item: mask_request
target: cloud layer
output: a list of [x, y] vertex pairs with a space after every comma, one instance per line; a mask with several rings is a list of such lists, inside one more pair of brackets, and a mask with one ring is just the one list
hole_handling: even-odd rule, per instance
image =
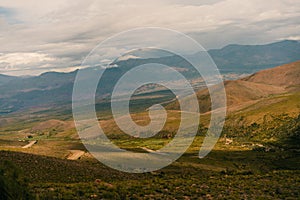
[[113, 0], [109, 1], [99, 0], [54, 0], [48, 1], [26, 0], [2, 0], [0, 6], [0, 73], [16, 75], [32, 75], [52, 70], [59, 71], [65, 71], [73, 69], [80, 64], [89, 51], [104, 39], [122, 31], [137, 27], [152, 26], [174, 29], [185, 33], [194, 38], [206, 48], [218, 48], [230, 43], [252, 44], [257, 43], [266, 43], [287, 38], [300, 38], [300, 1], [288, 0], [272, 0], [268, 1], [248, 0], [244, 1], [234, 0], [206, 0], [202, 1], [192, 0], [183, 1], [175, 0], [155, 0], [151, 1], [131, 0]]

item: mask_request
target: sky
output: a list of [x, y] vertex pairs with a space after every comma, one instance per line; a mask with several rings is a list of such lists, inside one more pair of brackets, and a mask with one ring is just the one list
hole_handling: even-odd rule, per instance
[[274, 42], [285, 39], [291, 39], [300, 40], [300, 0], [271, 0], [267, 1], [255, 0], [153, 0], [49, 0], [40, 1], [36, 0], [0, 0], [0, 73], [11, 75], [37, 75], [47, 71], [69, 72], [81, 67], [81, 63], [91, 50], [102, 41], [120, 32], [141, 27], [159, 27], [171, 29], [184, 33], [196, 40], [206, 49], [220, 48], [230, 44], [262, 44]]

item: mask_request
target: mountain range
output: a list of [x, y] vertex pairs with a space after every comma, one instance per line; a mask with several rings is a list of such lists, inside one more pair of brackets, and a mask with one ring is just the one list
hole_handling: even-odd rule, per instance
[[209, 52], [219, 69], [224, 72], [235, 72], [241, 70], [252, 73], [265, 68], [269, 68], [292, 62], [299, 60], [300, 54], [300, 45], [299, 41], [287, 40], [281, 41], [264, 45], [229, 45], [221, 49], [211, 50]]
[[[0, 114], [6, 114], [34, 107], [47, 107], [61, 105], [70, 105], [71, 103], [73, 85], [78, 70], [69, 73], [47, 72], [38, 76], [30, 77], [17, 77], [4, 75], [0, 75]], [[270, 44], [262, 45], [229, 45], [221, 49], [217, 49], [208, 51], [211, 56], [219, 68], [222, 74], [231, 73], [243, 74], [244, 73], [253, 73], [260, 70], [300, 60], [300, 41], [286, 40]], [[116, 66], [106, 69], [100, 82], [97, 96], [103, 98], [109, 95], [118, 79], [127, 71], [133, 67], [147, 63], [158, 63], [173, 67], [179, 71], [189, 79], [197, 78], [197, 74], [190, 64], [180, 56], [164, 53], [150, 52], [144, 51], [139, 54], [143, 56], [142, 58], [135, 54], [126, 55], [110, 64]], [[244, 91], [250, 100], [269, 94], [274, 94], [283, 92], [287, 88], [282, 88], [280, 84], [284, 85], [288, 82], [293, 81], [296, 83], [289, 85], [290, 89], [297, 89], [297, 78], [300, 73], [292, 71], [290, 76], [284, 76], [289, 69], [287, 65], [283, 65], [279, 71], [273, 71], [272, 78], [268, 78], [272, 74], [268, 71], [259, 73], [238, 81], [226, 81], [225, 84], [228, 91], [231, 88], [236, 91]], [[228, 104], [234, 104], [246, 97], [238, 97], [233, 95], [229, 92]], [[92, 77], [94, 68], [83, 69], [89, 71]], [[273, 82], [265, 83], [261, 80], [269, 81], [273, 80]], [[90, 77], [86, 77], [84, 81], [88, 81]], [[242, 93], [236, 92], [238, 96]], [[200, 91], [200, 96], [204, 91]], [[100, 71], [105, 69], [96, 69]], [[299, 66], [296, 62], [295, 66]]]

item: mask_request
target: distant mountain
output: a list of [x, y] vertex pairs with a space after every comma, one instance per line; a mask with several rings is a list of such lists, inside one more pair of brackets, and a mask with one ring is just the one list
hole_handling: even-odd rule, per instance
[[69, 73], [48, 72], [43, 74], [39, 76], [26, 78], [16, 78], [12, 80], [8, 81], [4, 84], [0, 85], [0, 113], [10, 113], [22, 109], [37, 106], [46, 106], [52, 104], [59, 104], [68, 102], [68, 104], [71, 100], [70, 98], [72, 94], [73, 83], [76, 75], [76, 70], [75, 72]]
[[[253, 73], [263, 69], [270, 68], [295, 61], [300, 60], [300, 42], [293, 40], [285, 40], [283, 41], [262, 45], [238, 45], [232, 44], [220, 49], [209, 50], [208, 52], [216, 64], [222, 74], [227, 73]], [[170, 66], [178, 67], [188, 69], [190, 69], [184, 72], [187, 77], [192, 78], [197, 74], [191, 65], [183, 58], [177, 55], [171, 54], [165, 51], [154, 51], [150, 49], [138, 50], [134, 52], [129, 52], [111, 64], [124, 67], [133, 65], [135, 66], [151, 62], [163, 64]], [[184, 55], [190, 57], [199, 56], [199, 52], [193, 55]]]
[[[63, 105], [67, 105], [70, 107], [72, 96], [73, 85], [77, 71], [69, 73], [48, 72], [34, 77], [16, 77], [0, 75], [0, 114], [9, 113], [32, 107]], [[300, 42], [287, 40], [271, 44], [263, 45], [230, 45], [219, 50], [212, 50], [208, 52], [213, 58], [223, 73], [246, 73], [259, 71], [259, 70], [280, 65], [292, 61], [300, 60]], [[112, 68], [108, 68], [103, 75], [97, 91], [97, 97], [106, 97], [110, 95], [114, 86], [121, 76], [133, 67], [148, 63], [156, 63], [170, 66], [179, 71], [188, 79], [199, 77], [197, 71], [183, 58], [167, 52], [150, 49], [144, 50], [136, 50], [125, 55], [111, 63]], [[232, 91], [247, 91], [242, 88], [248, 88], [248, 96], [252, 99], [256, 96], [263, 96], [267, 90], [260, 93], [259, 88], [262, 83], [265, 87], [269, 87], [267, 93], [276, 93], [277, 87], [276, 82], [287, 82], [288, 80], [283, 78], [283, 70], [274, 74], [273, 82], [269, 85], [261, 82], [257, 74], [255, 79], [249, 76], [249, 80], [244, 79], [237, 82], [226, 81], [227, 88], [233, 87]], [[94, 70], [104, 70], [100, 68], [90, 68], [86, 69], [89, 75], [82, 81], [89, 81], [91, 77], [95, 76]], [[235, 103], [237, 98], [233, 97], [229, 101]], [[293, 71], [294, 78], [300, 77]], [[261, 80], [268, 80], [262, 76]], [[298, 88], [295, 85], [290, 87]], [[253, 80], [250, 84], [250, 79]], [[191, 56], [198, 56], [196, 54]]]
[[281, 65], [287, 63], [294, 62], [300, 59], [300, 42], [292, 40], [285, 40], [279, 42], [263, 45], [229, 45], [221, 49], [211, 50], [210, 49], [209, 53], [219, 68], [223, 73], [230, 72], [235, 72], [240, 71], [245, 72], [252, 73], [259, 70], [273, 67]]
[[[181, 57], [173, 54], [163, 57], [143, 58], [133, 58], [128, 55], [122, 56], [125, 57], [131, 57], [127, 60], [123, 59], [119, 59], [110, 64], [117, 67], [121, 68], [126, 69], [128, 70], [134, 67], [139, 66], [145, 64], [153, 63], [160, 64], [168, 66], [175, 68], [182, 73], [185, 77], [189, 79], [192, 78], [199, 77], [199, 74], [188, 61]], [[158, 52], [162, 52], [162, 55], [166, 55], [168, 54], [163, 51], [158, 50], [160, 51]], [[152, 55], [154, 54], [153, 52]]]
[[142, 59], [157, 58], [168, 57], [173, 55], [175, 55], [171, 53], [163, 50], [159, 50], [151, 48], [146, 48], [144, 49], [140, 49], [134, 50], [130, 52], [127, 53], [116, 60], [116, 62], [121, 61], [132, 59]]
[[19, 79], [17, 77], [4, 75], [0, 74], [0, 85], [2, 85], [14, 80]]
[[69, 73], [50, 72], [44, 73], [39, 76], [32, 77], [26, 78], [20, 78], [15, 77], [12, 79], [7, 81], [6, 84], [0, 85], [0, 97], [5, 97], [13, 95], [17, 93], [24, 92], [29, 92], [35, 90], [39, 91], [46, 90], [50, 90], [61, 87], [63, 85], [72, 83], [74, 80], [76, 75], [76, 71]]

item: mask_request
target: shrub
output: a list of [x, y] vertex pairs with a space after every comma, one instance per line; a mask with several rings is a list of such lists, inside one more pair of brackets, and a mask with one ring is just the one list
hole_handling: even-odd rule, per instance
[[26, 181], [20, 170], [14, 166], [11, 162], [5, 161], [1, 163], [0, 164], [0, 199], [3, 200], [13, 200], [32, 199], [32, 196], [29, 194]]

